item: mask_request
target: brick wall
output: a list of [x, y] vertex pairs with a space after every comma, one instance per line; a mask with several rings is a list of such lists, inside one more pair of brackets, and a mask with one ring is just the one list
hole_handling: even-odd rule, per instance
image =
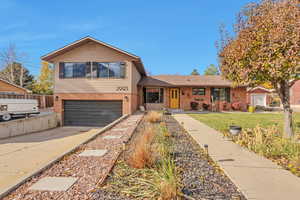
[[290, 95], [291, 95], [290, 101], [292, 105], [300, 105], [300, 81], [297, 81], [292, 87], [290, 91]]
[[180, 108], [186, 110], [191, 110], [190, 102], [198, 102], [201, 106], [202, 104], [203, 103], [210, 104], [210, 89], [209, 87], [205, 87], [205, 95], [193, 95], [191, 87], [182, 87], [184, 88], [180, 88]]
[[237, 88], [232, 88], [231, 91], [231, 101], [232, 103], [239, 102], [241, 106], [241, 108], [244, 112], [247, 108], [247, 92], [246, 87], [241, 87]]
[[[192, 87], [181, 87], [179, 91], [180, 95], [179, 104], [181, 109], [187, 110], [191, 110], [191, 102], [198, 102], [201, 107], [203, 103], [211, 105], [211, 88], [209, 87], [204, 87], [205, 89], [205, 95], [193, 95], [192, 91]], [[247, 92], [245, 87], [241, 88], [232, 88], [231, 91], [231, 102], [240, 102], [240, 103], [242, 110], [245, 110], [247, 106]], [[164, 108], [169, 108], [170, 106], [170, 88], [165, 88], [164, 91], [164, 102], [160, 104], [145, 104], [145, 105], [147, 109], [160, 110]], [[229, 110], [231, 108], [230, 103], [222, 102], [218, 102], [218, 110], [222, 109], [225, 107], [222, 105], [226, 104], [225, 109]], [[140, 101], [144, 106], [143, 93], [141, 87], [139, 90], [140, 94]], [[197, 87], [200, 88], [204, 88], [202, 87]]]

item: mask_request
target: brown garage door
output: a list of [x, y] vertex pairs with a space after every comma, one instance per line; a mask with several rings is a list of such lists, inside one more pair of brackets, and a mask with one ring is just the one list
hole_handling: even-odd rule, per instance
[[122, 116], [122, 101], [101, 101], [81, 100], [65, 100], [64, 103], [64, 126], [92, 126], [101, 127], [106, 125], [112, 122]]

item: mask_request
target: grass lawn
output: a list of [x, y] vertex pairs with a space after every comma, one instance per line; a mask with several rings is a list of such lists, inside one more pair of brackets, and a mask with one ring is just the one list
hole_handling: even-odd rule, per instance
[[[283, 113], [209, 113], [207, 114], [190, 114], [192, 117], [204, 123], [213, 128], [222, 132], [224, 132], [228, 131], [228, 127], [231, 125], [238, 125], [242, 127], [243, 128], [253, 128], [259, 125], [262, 127], [266, 127], [274, 125], [278, 125], [280, 129], [280, 131], [283, 127]], [[300, 113], [293, 113], [294, 120], [294, 124], [296, 132], [300, 132], [300, 126], [299, 128], [300, 120]]]

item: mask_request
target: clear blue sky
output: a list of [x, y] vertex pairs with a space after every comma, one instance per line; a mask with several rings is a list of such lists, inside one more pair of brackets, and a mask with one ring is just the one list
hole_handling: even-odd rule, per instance
[[1, 0], [0, 7], [0, 49], [6, 47], [9, 42], [16, 44], [19, 51], [27, 53], [26, 66], [36, 76], [39, 72], [40, 64], [40, 56], [88, 35], [133, 53], [141, 57], [147, 70], [154, 74], [188, 74], [196, 67], [201, 73], [210, 63], [217, 64], [217, 51], [214, 43], [219, 39], [219, 24], [224, 23], [228, 28], [232, 28], [236, 14], [244, 5], [255, 0], [213, 0], [209, 1], [197, 0], [124, 0], [51, 0]]

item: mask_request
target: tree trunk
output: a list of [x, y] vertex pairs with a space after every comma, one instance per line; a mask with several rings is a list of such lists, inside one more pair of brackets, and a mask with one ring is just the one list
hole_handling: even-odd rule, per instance
[[280, 84], [279, 95], [281, 99], [283, 105], [284, 115], [284, 126], [283, 130], [284, 132], [284, 136], [287, 138], [292, 138], [294, 134], [294, 133], [293, 129], [292, 110], [290, 106], [290, 89], [289, 82], [287, 81], [282, 81]]
[[24, 74], [24, 70], [22, 66], [20, 66], [20, 86], [23, 87], [23, 80], [24, 76], [23, 78]]
[[10, 66], [10, 82], [13, 83], [14, 83], [14, 70], [13, 63], [11, 63]]
[[290, 105], [288, 105], [288, 108], [284, 108], [284, 132], [285, 134], [283, 135], [287, 138], [292, 138], [294, 134], [293, 130], [292, 117], [292, 108], [291, 110]]

